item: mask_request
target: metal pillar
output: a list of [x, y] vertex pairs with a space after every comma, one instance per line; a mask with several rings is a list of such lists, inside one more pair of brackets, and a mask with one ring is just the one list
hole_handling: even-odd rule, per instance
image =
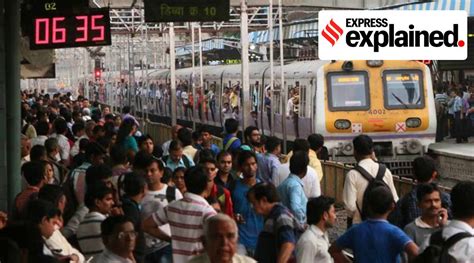
[[[270, 0], [269, 3], [268, 22], [269, 26], [270, 52], [270, 85], [271, 97], [270, 95], [271, 107], [270, 109], [271, 111], [270, 117], [271, 121], [271, 127], [269, 127], [271, 132], [271, 134], [273, 137], [275, 133], [274, 130], [275, 124], [274, 126], [275, 121], [274, 112], [275, 114], [274, 108], [275, 110], [274, 104], [275, 106], [274, 100], [275, 96], [274, 95], [274, 52], [273, 31], [273, 0]], [[263, 127], [263, 122], [262, 125]]]
[[[203, 63], [202, 44], [202, 38], [201, 25], [199, 25], [198, 30], [199, 48], [199, 60], [200, 78], [200, 87], [201, 95], [204, 96], [203, 74]], [[205, 105], [203, 104], [200, 105], [201, 109], [202, 115], [206, 114], [206, 113], [203, 107]], [[204, 119], [206, 118], [203, 118], [202, 122], [204, 122]]]
[[192, 95], [193, 99], [192, 104], [194, 109], [192, 111], [193, 115], [192, 119], [193, 127], [193, 131], [197, 130], [196, 129], [196, 112], [195, 108], [196, 102], [196, 96], [194, 80], [195, 78], [195, 32], [194, 23], [191, 23], [191, 32], [192, 52], [192, 66], [191, 83]]
[[280, 55], [280, 67], [281, 73], [280, 71], [281, 79], [281, 92], [284, 93], [280, 96], [284, 99], [282, 99], [283, 106], [282, 119], [283, 144], [283, 152], [286, 153], [287, 151], [287, 141], [286, 118], [286, 114], [287, 92], [287, 86], [285, 85], [284, 78], [284, 59], [283, 36], [283, 23], [282, 18], [283, 20], [282, 5], [282, 0], [278, 0], [279, 25], [279, 33]]
[[175, 61], [175, 39], [174, 24], [170, 23], [169, 31], [170, 49], [170, 70], [171, 92], [171, 106], [172, 110], [171, 115], [171, 122], [172, 126], [176, 125], [177, 123], [177, 109], [176, 102], [177, 104], [176, 97], [176, 79], [175, 72], [176, 74]]
[[6, 174], [8, 182], [8, 204], [12, 205], [16, 195], [21, 191], [21, 176], [20, 163], [21, 155], [20, 151], [21, 145], [20, 139], [21, 129], [21, 118], [20, 109], [21, 105], [20, 86], [20, 54], [19, 50], [20, 12], [20, 1], [16, 0], [5, 1], [5, 24], [9, 26], [5, 26], [5, 61], [6, 91], [5, 95], [8, 100], [6, 100], [6, 129], [7, 138], [6, 147], [8, 154], [6, 157], [7, 163], [7, 167]]
[[247, 9], [246, 0], [241, 0], [241, 58], [242, 62], [241, 67], [242, 68], [241, 73], [242, 80], [240, 92], [243, 92], [243, 101], [241, 101], [241, 112], [242, 128], [245, 129], [245, 127], [249, 126], [251, 122], [250, 123], [251, 102], [250, 98], [249, 79], [249, 55], [248, 22], [248, 16]]

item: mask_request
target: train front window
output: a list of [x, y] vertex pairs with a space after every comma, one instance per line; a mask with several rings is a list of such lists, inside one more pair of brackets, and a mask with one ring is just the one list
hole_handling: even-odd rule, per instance
[[327, 74], [328, 86], [329, 110], [333, 111], [362, 110], [367, 110], [370, 104], [369, 97], [368, 76], [366, 72], [352, 72], [348, 73], [344, 72], [335, 72]]
[[422, 72], [418, 70], [388, 70], [383, 73], [384, 95], [384, 101], [386, 109], [416, 109], [424, 107], [424, 97]]

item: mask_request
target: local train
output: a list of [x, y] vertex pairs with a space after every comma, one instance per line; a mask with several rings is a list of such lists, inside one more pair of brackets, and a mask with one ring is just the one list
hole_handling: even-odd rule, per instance
[[[274, 66], [274, 88], [270, 89], [270, 68], [268, 63], [258, 62], [250, 64], [250, 101], [242, 102], [241, 75], [241, 64], [210, 66], [204, 66], [202, 71], [204, 86], [200, 87], [200, 70], [188, 68], [176, 70], [177, 94], [177, 109], [171, 109], [170, 74], [169, 70], [160, 70], [134, 73], [138, 88], [133, 97], [137, 99], [135, 103], [140, 104], [139, 108], [160, 117], [170, 117], [173, 113], [180, 120], [221, 127], [225, 118], [241, 118], [241, 106], [245, 103], [251, 103], [251, 112], [248, 117], [267, 135], [273, 134], [283, 139], [291, 141], [298, 137], [305, 138], [312, 133], [322, 134], [325, 138], [325, 145], [333, 159], [353, 161], [353, 147], [351, 141], [357, 134], [363, 133], [373, 137], [377, 156], [386, 160], [408, 160], [427, 151], [428, 145], [435, 142], [436, 120], [434, 97], [430, 70], [425, 64], [415, 61], [330, 61], [314, 60], [289, 63], [283, 69], [285, 82], [283, 88], [280, 82], [280, 66]], [[107, 90], [117, 104], [118, 97], [125, 101], [123, 93], [117, 85], [119, 76], [111, 74], [104, 74]], [[192, 96], [192, 88], [195, 88], [195, 97]]]

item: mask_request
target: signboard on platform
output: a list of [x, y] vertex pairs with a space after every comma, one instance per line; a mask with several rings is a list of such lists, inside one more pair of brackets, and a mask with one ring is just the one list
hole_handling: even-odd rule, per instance
[[191, 1], [187, 0], [144, 0], [145, 14], [145, 22], [194, 22], [201, 21], [199, 22], [214, 21], [228, 21], [230, 18], [230, 4], [229, 0], [195, 0]]

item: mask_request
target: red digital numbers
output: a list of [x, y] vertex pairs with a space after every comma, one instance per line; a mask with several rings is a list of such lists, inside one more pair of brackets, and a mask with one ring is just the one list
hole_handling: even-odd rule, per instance
[[[104, 15], [80, 15], [82, 16], [66, 17], [36, 18], [34, 23], [35, 31], [34, 43], [37, 45], [60, 44], [66, 43], [68, 39], [73, 39], [73, 43], [81, 43], [91, 41], [105, 41], [105, 25], [100, 25], [101, 21], [104, 17]], [[93, 36], [91, 40], [91, 36]]]

